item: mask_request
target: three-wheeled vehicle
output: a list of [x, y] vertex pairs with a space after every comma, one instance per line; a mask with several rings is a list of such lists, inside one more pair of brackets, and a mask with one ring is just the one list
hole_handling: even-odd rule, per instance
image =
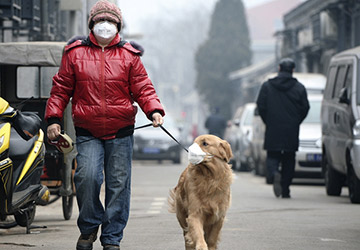
[[[44, 140], [46, 149], [45, 162], [41, 179], [41, 183], [49, 188], [51, 196], [49, 204], [62, 197], [63, 217], [68, 221], [72, 215], [73, 199], [75, 191], [73, 183], [73, 175], [76, 164], [75, 158], [76, 154], [76, 150], [66, 154], [59, 152], [54, 146], [49, 144], [46, 135], [46, 124], [44, 120], [45, 107], [52, 85], [52, 78], [58, 70], [60, 63], [65, 43], [61, 42], [12, 42], [8, 43], [0, 43], [0, 94], [11, 106], [24, 112], [27, 111], [36, 112], [42, 120], [41, 125], [41, 129], [45, 131]], [[67, 106], [62, 122], [62, 127], [71, 138], [75, 141], [75, 132], [71, 117], [71, 103]]]

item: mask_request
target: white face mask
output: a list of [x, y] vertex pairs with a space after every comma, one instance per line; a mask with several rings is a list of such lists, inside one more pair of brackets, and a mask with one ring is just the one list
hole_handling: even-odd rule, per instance
[[107, 21], [96, 23], [93, 30], [95, 35], [97, 38], [101, 38], [107, 40], [113, 39], [118, 32], [117, 29], [116, 25]]
[[204, 160], [206, 156], [210, 157], [212, 156], [208, 154], [203, 151], [197, 143], [194, 143], [189, 147], [188, 152], [188, 158], [189, 162], [195, 165], [200, 163]]

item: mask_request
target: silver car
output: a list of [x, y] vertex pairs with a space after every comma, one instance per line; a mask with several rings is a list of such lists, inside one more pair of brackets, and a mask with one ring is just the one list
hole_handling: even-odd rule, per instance
[[321, 118], [320, 114], [322, 98], [322, 95], [309, 95], [308, 98], [310, 104], [310, 108], [309, 112], [307, 116], [300, 126], [299, 141], [299, 148], [296, 154], [296, 158], [295, 177], [316, 177], [321, 178], [321, 162], [322, 158], [321, 141]]

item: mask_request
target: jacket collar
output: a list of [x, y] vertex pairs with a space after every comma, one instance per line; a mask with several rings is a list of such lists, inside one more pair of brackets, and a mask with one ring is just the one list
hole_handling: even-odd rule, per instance
[[[119, 34], [118, 33], [115, 37], [106, 47], [110, 47], [114, 45], [117, 45], [121, 40], [121, 38]], [[95, 45], [99, 47], [101, 47], [98, 43], [92, 31], [91, 31], [89, 35], [90, 41]]]

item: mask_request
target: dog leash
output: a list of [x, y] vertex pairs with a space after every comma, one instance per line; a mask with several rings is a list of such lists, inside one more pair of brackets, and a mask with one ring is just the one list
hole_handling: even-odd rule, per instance
[[[188, 149], [183, 146], [169, 131], [164, 128], [164, 126], [160, 125], [158, 126], [171, 138], [180, 146], [187, 152], [188, 152]], [[72, 142], [72, 146], [84, 143], [92, 140], [104, 138], [109, 136], [113, 136], [117, 134], [116, 133], [112, 133], [112, 134], [105, 135], [98, 138], [94, 137], [80, 142]], [[132, 130], [136, 130], [152, 126], [152, 123], [151, 123], [144, 125], [129, 129], [128, 131]]]
[[188, 152], [188, 148], [187, 150], [176, 138], [161, 125], [158, 126], [168, 135], [180, 146], [187, 152]]
[[[96, 137], [91, 138], [87, 140], [82, 141], [77, 143], [73, 143], [73, 145], [76, 145], [84, 143], [92, 140], [106, 138], [104, 137], [113, 136], [117, 134], [118, 133], [114, 133], [106, 135], [105, 135], [98, 138]], [[145, 125], [144, 125], [133, 128], [126, 130], [124, 131], [128, 131], [140, 129], [152, 126], [152, 123], [150, 123]]]

